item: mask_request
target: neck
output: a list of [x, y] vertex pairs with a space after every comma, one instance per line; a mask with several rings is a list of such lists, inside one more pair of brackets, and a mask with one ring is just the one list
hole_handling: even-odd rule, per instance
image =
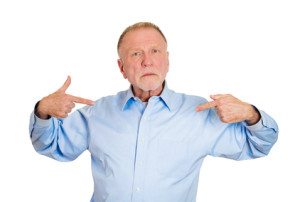
[[137, 97], [142, 101], [144, 102], [148, 102], [149, 98], [153, 96], [157, 96], [160, 95], [163, 89], [164, 85], [164, 83], [161, 85], [157, 88], [158, 89], [147, 91], [145, 91], [137, 87], [133, 86], [132, 85], [133, 94]]

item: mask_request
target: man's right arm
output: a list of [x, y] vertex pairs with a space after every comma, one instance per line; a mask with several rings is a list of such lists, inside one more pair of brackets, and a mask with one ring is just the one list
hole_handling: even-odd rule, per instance
[[34, 114], [34, 111], [31, 115], [30, 120], [30, 137], [34, 148], [38, 153], [60, 161], [70, 161], [75, 159], [84, 151], [88, 148], [88, 138], [89, 132], [87, 121], [87, 117], [90, 115], [84, 110], [77, 110], [66, 118], [62, 119], [52, 117], [49, 119], [41, 119]]
[[65, 92], [71, 82], [71, 80], [69, 76], [64, 85], [55, 92], [45, 97], [36, 104], [34, 111], [31, 115], [30, 122], [30, 136], [34, 147], [37, 152], [60, 161], [69, 161], [74, 159], [86, 149], [87, 149], [87, 138], [88, 132], [86, 121], [87, 115], [82, 111], [77, 110], [69, 116], [68, 116], [75, 104], [73, 103], [81, 103], [91, 105], [95, 103], [90, 100], [66, 94]]

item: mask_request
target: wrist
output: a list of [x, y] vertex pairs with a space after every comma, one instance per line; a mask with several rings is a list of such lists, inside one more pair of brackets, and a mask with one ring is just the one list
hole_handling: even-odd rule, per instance
[[258, 109], [255, 106], [251, 105], [249, 106], [250, 108], [249, 112], [250, 110], [249, 116], [245, 121], [247, 124], [248, 125], [250, 126], [256, 124], [261, 118], [261, 116]]
[[41, 100], [37, 102], [34, 108], [34, 114], [41, 119], [47, 119], [51, 118], [51, 116], [41, 110], [40, 104], [42, 100]]

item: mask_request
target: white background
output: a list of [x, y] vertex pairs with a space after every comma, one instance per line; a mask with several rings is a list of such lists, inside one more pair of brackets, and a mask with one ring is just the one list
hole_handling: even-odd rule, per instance
[[30, 0], [22, 1], [7, 0], [0, 2], [0, 60], [1, 128], [0, 151], [1, 158], [0, 175], [0, 201], [61, 202], [69, 201], [78, 202], [89, 201], [93, 190], [89, 153], [86, 152], [75, 161], [68, 163], [61, 163], [37, 154], [31, 144], [28, 130], [29, 116], [36, 102], [61, 86], [69, 74], [73, 78], [68, 93], [92, 99], [96, 99], [128, 88], [128, 82], [122, 78], [117, 66], [117, 39], [125, 27], [139, 21], [152, 21], [161, 27], [169, 42], [170, 62], [170, 71], [167, 78], [170, 87], [178, 92], [198, 95], [208, 98], [211, 93], [230, 93], [266, 111], [277, 120], [280, 130], [279, 140], [267, 158], [238, 162], [225, 159], [208, 157], [203, 164], [200, 176], [197, 201], [208, 202], [229, 201], [233, 202], [244, 201], [300, 201], [299, 189], [300, 185], [299, 147], [299, 74], [297, 70], [300, 66], [300, 7], [298, 1], [259, 0], [245, 1], [240, 0], [190, 1], [164, 1], [160, 0], [144, 1], [121, 0], [97, 1]]

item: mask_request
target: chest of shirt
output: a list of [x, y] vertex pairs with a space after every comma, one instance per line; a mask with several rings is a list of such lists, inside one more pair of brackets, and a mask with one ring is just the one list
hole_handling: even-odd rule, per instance
[[154, 107], [148, 106], [142, 114], [137, 110], [133, 109], [117, 112], [111, 111], [109, 116], [99, 116], [89, 123], [90, 127], [90, 145], [89, 149], [92, 154], [108, 164], [113, 163], [125, 168], [135, 164], [137, 162], [145, 164], [149, 167], [160, 172], [165, 173], [176, 169], [180, 172], [191, 167], [196, 160], [204, 157], [208, 153], [209, 147], [209, 142], [204, 131], [206, 116], [204, 113], [202, 116], [191, 108], [180, 109], [176, 111], [171, 111], [166, 108], [160, 107]]

